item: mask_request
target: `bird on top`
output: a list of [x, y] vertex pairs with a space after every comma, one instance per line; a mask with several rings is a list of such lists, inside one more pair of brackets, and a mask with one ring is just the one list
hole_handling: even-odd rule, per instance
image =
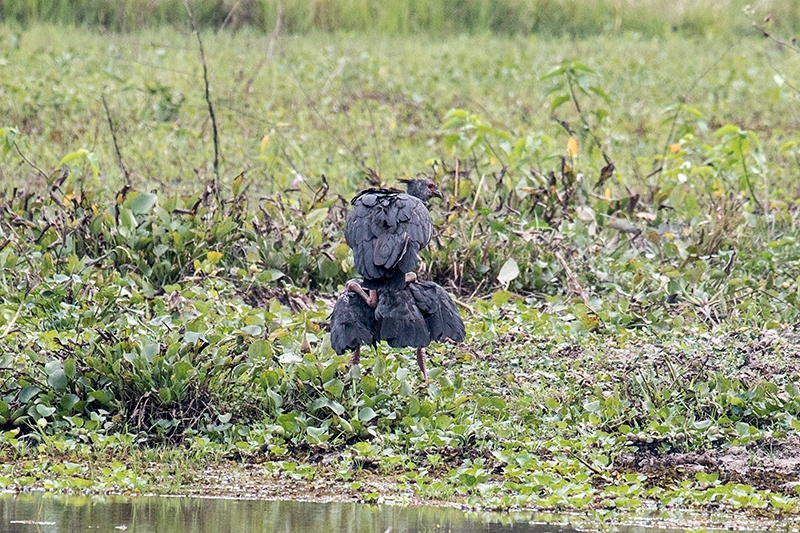
[[351, 202], [353, 207], [348, 214], [345, 225], [345, 239], [353, 254], [356, 271], [363, 277], [363, 283], [357, 287], [369, 290], [367, 302], [370, 307], [377, 307], [377, 289], [401, 289], [405, 283], [416, 279], [414, 272], [418, 262], [418, 253], [429, 243], [432, 233], [432, 220], [425, 203], [432, 197], [442, 197], [437, 185], [428, 178], [414, 179], [400, 179], [408, 188], [406, 193], [394, 189], [374, 188], [360, 192]]

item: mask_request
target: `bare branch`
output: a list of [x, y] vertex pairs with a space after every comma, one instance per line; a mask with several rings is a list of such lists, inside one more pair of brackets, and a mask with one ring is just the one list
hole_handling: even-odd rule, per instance
[[215, 194], [218, 196], [219, 190], [219, 140], [217, 124], [213, 106], [210, 96], [209, 82], [208, 77], [208, 70], [201, 38], [199, 30], [188, 0], [184, 0], [184, 4], [187, 11], [197, 38], [199, 49], [199, 55], [203, 70], [203, 75], [205, 87], [205, 95], [212, 124], [214, 147], [214, 162], [213, 166], [215, 178], [214, 187]]
[[27, 159], [21, 150], [16, 142], [14, 142], [14, 147], [21, 158], [27, 164], [35, 170], [47, 181], [48, 179], [48, 175], [33, 163]]
[[128, 185], [131, 184], [129, 172], [127, 170], [124, 164], [120, 148], [117, 139], [109, 109], [104, 94], [101, 98], [106, 113], [106, 117], [108, 122], [120, 169]]
[[223, 31], [232, 18], [233, 15], [236, 10], [240, 4], [242, 0], [237, 0], [237, 1], [231, 9], [225, 19], [219, 30], [219, 32]]

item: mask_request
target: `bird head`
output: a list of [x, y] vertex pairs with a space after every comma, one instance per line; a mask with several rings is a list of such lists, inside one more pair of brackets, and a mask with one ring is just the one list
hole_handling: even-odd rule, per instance
[[402, 183], [406, 184], [408, 194], [416, 197], [425, 202], [433, 197], [443, 198], [435, 182], [427, 178], [420, 178], [418, 179], [399, 179]]

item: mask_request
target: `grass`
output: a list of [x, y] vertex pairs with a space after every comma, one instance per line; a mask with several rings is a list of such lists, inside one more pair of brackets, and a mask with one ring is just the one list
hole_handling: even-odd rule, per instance
[[[341, 0], [318, 2], [288, 0], [280, 3], [282, 25], [289, 33], [300, 34], [318, 31], [375, 32], [398, 35], [422, 34], [441, 35], [493, 33], [509, 35], [586, 36], [630, 31], [649, 36], [662, 36], [673, 31], [692, 36], [745, 33], [749, 25], [741, 16], [743, 8], [752, 4], [761, 19], [769, 13], [783, 32], [797, 31], [800, 26], [800, 12], [796, 6], [774, 0], [763, 0], [750, 3], [740, 0], [661, 3], [653, 0], [598, 1], [578, 0], [539, 0], [532, 2], [516, 0], [439, 0], [435, 1], [403, 0], [395, 2], [369, 2], [365, 0]], [[176, 0], [159, 1], [129, 0], [122, 2], [109, 2], [105, 0], [83, 0], [79, 2], [62, 0], [6, 0], [0, 7], [0, 18], [20, 24], [57, 23], [130, 32], [167, 25], [186, 27], [186, 10], [183, 2]], [[209, 0], [198, 0], [190, 3], [202, 28], [251, 28], [268, 33], [274, 28], [278, 14], [278, 3], [261, 0], [213, 2]]]
[[[600, 36], [579, 40], [479, 35], [445, 38], [331, 34], [281, 36], [269, 57], [270, 39], [251, 31], [202, 35], [221, 140], [221, 182], [214, 182], [212, 135], [194, 36], [163, 29], [120, 35], [50, 26], [1, 28], [3, 84], [0, 88], [0, 177], [6, 192], [0, 201], [0, 441], [0, 483], [4, 488], [145, 492], [162, 471], [172, 476], [171, 493], [192, 489], [196, 465], [234, 460], [260, 464], [271, 480], [311, 484], [320, 476], [340, 483], [353, 498], [376, 501], [375, 479], [391, 478], [391, 496], [454, 500], [482, 508], [588, 509], [608, 513], [640, 508], [648, 502], [793, 515], [799, 509], [792, 471], [769, 465], [795, 459], [800, 405], [797, 378], [798, 268], [796, 91], [800, 53], [763, 38]], [[431, 382], [421, 383], [407, 352], [384, 348], [363, 355], [361, 368], [352, 370], [330, 348], [325, 329], [332, 296], [353, 273], [341, 231], [348, 198], [361, 187], [423, 172], [437, 179], [446, 199], [431, 207], [437, 230], [419, 273], [440, 282], [461, 299], [468, 328], [467, 344], [431, 346]], [[110, 116], [128, 178], [121, 169], [108, 122]], [[704, 456], [702, 471], [682, 468]], [[149, 460], [164, 463], [155, 473], [144, 466]]]
[[[797, 67], [796, 53], [776, 51], [767, 41], [669, 38], [659, 39], [597, 37], [584, 41], [476, 37], [441, 40], [366, 37], [359, 39], [324, 36], [281, 40], [280, 55], [262, 65], [270, 38], [246, 34], [206, 36], [212, 89], [219, 117], [226, 182], [247, 169], [256, 193], [269, 193], [287, 187], [300, 173], [314, 189], [321, 184], [320, 175], [345, 177], [343, 190], [352, 190], [363, 183], [360, 173], [371, 167], [387, 180], [425, 170], [427, 160], [453, 156], [444, 144], [443, 117], [450, 108], [463, 108], [481, 116], [484, 121], [515, 138], [550, 139], [545, 156], [558, 153], [569, 135], [550, 117], [552, 81], [540, 78], [564, 58], [577, 58], [597, 70], [593, 80], [609, 97], [608, 103], [595, 96], [583, 104], [607, 116], [595, 122], [622, 176], [642, 187], [656, 157], [686, 129], [705, 142], [721, 124], [733, 123], [756, 132], [766, 151], [773, 151], [790, 138], [794, 119], [792, 90], [773, 81], [776, 72], [792, 73]], [[137, 188], [156, 181], [163, 191], [191, 192], [209, 176], [212, 147], [196, 44], [191, 36], [157, 32], [138, 36], [87, 35], [77, 30], [59, 30], [65, 37], [50, 44], [53, 28], [42, 27], [20, 34], [4, 28], [1, 39], [7, 46], [4, 69], [10, 82], [2, 89], [2, 115], [22, 132], [36, 160], [46, 167], [81, 147], [95, 152], [109, 187], [122, 186], [100, 96], [105, 95], [117, 128], [123, 158]], [[681, 114], [672, 138], [668, 137], [674, 112], [664, 110], [682, 100], [702, 115]], [[557, 118], [573, 123], [579, 118], [563, 105]], [[777, 158], [779, 173], [791, 172], [792, 164]], [[19, 162], [18, 158], [2, 162], [4, 176]], [[29, 166], [24, 170], [31, 181], [42, 181]], [[390, 51], [408, 59], [399, 62], [391, 59]]]

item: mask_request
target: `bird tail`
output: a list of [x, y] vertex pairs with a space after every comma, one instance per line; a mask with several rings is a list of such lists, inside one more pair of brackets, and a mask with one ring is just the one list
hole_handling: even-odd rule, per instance
[[393, 347], [413, 347], [417, 348], [426, 347], [432, 340], [426, 323], [409, 290], [405, 288], [400, 290], [388, 290], [380, 291], [378, 297], [378, 305], [375, 311], [376, 318], [380, 323], [380, 330], [379, 337]]

